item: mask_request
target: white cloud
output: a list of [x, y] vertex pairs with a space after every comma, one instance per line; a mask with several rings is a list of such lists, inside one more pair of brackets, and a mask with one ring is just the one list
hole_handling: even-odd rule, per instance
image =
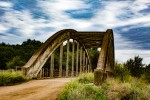
[[0, 1], [0, 7], [2, 7], [9, 8], [13, 6], [12, 3], [3, 1]]
[[139, 56], [143, 58], [144, 58], [143, 61], [144, 64], [149, 64], [150, 62], [150, 55], [149, 57], [150, 53], [150, 50], [139, 50], [134, 49], [130, 50], [115, 50], [115, 55], [117, 56], [115, 56], [117, 61], [122, 62], [122, 63], [126, 62], [127, 59], [134, 58], [135, 56]]
[[[25, 38], [33, 38], [44, 41], [53, 34], [61, 29], [70, 28], [74, 29], [78, 31], [104, 31], [109, 28], [116, 28], [122, 26], [132, 25], [132, 27], [124, 29], [125, 32], [131, 28], [133, 28], [143, 26], [149, 26], [150, 24], [150, 14], [143, 14], [139, 13], [139, 11], [148, 7], [147, 4], [150, 0], [137, 0], [133, 2], [129, 1], [120, 1], [122, 2], [112, 0], [105, 2], [107, 1], [101, 1], [104, 6], [103, 8], [99, 9], [97, 9], [92, 18], [88, 19], [75, 19], [65, 12], [67, 10], [79, 10], [79, 12], [74, 12], [77, 13], [84, 13], [82, 12], [86, 10], [81, 10], [81, 12], [80, 11], [80, 9], [86, 9], [91, 8], [91, 4], [88, 4], [83, 1], [85, 0], [38, 0], [38, 2], [37, 6], [41, 8], [44, 14], [46, 14], [49, 18], [48, 20], [42, 18], [34, 19], [31, 12], [28, 10], [17, 11], [12, 9], [6, 12], [4, 16], [1, 17], [1, 19], [6, 21], [7, 22], [2, 22], [0, 26], [0, 32], [5, 32], [11, 28], [17, 28], [20, 33], [23, 37], [18, 37], [14, 35], [9, 34], [7, 38], [3, 37], [3, 39], [1, 36], [1, 40], [3, 40], [7, 41], [11, 43], [16, 43], [13, 41], [8, 39], [13, 38], [19, 38], [15, 41], [20, 41], [27, 39]], [[121, 36], [118, 32], [114, 32], [115, 39], [116, 53], [116, 59], [124, 61], [129, 58], [136, 55], [137, 54], [141, 55], [142, 57], [146, 57], [144, 61], [147, 63], [150, 58], [145, 55], [150, 55], [150, 51], [143, 51], [147, 54], [143, 53], [142, 55], [141, 50], [133, 50], [134, 47], [137, 46], [135, 42], [129, 40]], [[117, 17], [128, 15], [129, 10], [135, 12], [133, 13], [134, 15], [130, 18], [124, 19], [122, 20]], [[12, 4], [5, 4], [9, 2], [5, 2], [2, 5], [0, 1], [0, 7], [12, 7]], [[52, 30], [44, 30], [44, 28], [48, 28], [46, 27], [52, 28]], [[36, 35], [34, 34], [39, 33], [41, 34]], [[126, 50], [129, 49], [131, 50]]]
[[0, 31], [1, 33], [5, 33], [6, 32], [8, 28], [1, 24], [0, 27]]

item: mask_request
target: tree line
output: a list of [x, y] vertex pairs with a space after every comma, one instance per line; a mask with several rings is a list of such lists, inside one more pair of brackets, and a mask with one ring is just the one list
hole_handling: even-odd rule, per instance
[[[0, 70], [5, 69], [12, 69], [16, 67], [16, 66], [21, 67], [26, 63], [33, 54], [43, 43], [37, 40], [33, 40], [29, 39], [20, 44], [12, 45], [4, 43], [0, 43]], [[150, 72], [150, 64], [146, 65], [147, 64], [143, 64], [143, 58], [142, 58], [138, 56], [133, 57], [135, 58], [131, 58], [128, 60], [123, 64], [120, 65], [124, 68], [123, 70], [127, 70], [131, 75], [138, 78], [143, 76], [144, 74], [144, 77], [148, 77]], [[92, 49], [88, 49], [89, 56], [90, 56], [93, 69], [94, 70], [96, 68], [99, 55], [99, 52], [97, 48], [90, 48]], [[59, 46], [55, 51], [55, 56], [54, 61], [55, 59], [55, 65], [54, 65], [57, 70], [59, 67]], [[67, 44], [65, 44], [63, 48], [64, 48], [63, 57], [63, 69], [65, 69], [66, 63], [66, 59], [65, 61], [67, 54]], [[70, 42], [70, 46], [69, 51], [70, 49], [69, 56], [69, 68], [71, 71], [71, 66], [72, 60], [71, 62], [72, 56], [72, 42]], [[49, 68], [50, 64], [50, 63], [49, 59], [44, 66], [45, 67]], [[118, 72], [120, 71], [116, 72], [121, 75], [123, 75], [123, 73], [122, 71]], [[116, 63], [115, 69], [119, 68], [117, 67], [119, 64]], [[75, 56], [76, 58], [76, 54], [75, 52]], [[76, 47], [76, 43], [75, 46]], [[75, 49], [76, 52], [76, 48]]]
[[[43, 43], [37, 40], [33, 40], [29, 39], [25, 41], [21, 44], [19, 44], [13, 45], [4, 43], [0, 43], [0, 67], [1, 71], [3, 69], [15, 69], [16, 65], [18, 67], [22, 67], [29, 59], [33, 54]], [[92, 65], [93, 65], [95, 69], [97, 65], [97, 60], [99, 55], [99, 51], [95, 48], [91, 48], [93, 49], [89, 49], [88, 51], [91, 58]], [[54, 61], [55, 59], [55, 68], [58, 69], [59, 63], [59, 48], [60, 50], [59, 46], [55, 51], [55, 56]], [[66, 64], [66, 59], [65, 61], [67, 54], [67, 44], [65, 44], [63, 48], [63, 68], [65, 68]], [[70, 49], [69, 56], [69, 66], [71, 66], [72, 52], [71, 54], [72, 50], [72, 42], [70, 42], [70, 46], [69, 51]], [[44, 67], [49, 67], [50, 65], [49, 58], [48, 61], [45, 63]], [[77, 46], [75, 43], [75, 47]], [[76, 58], [76, 54], [75, 52], [75, 56]], [[70, 67], [69, 67], [70, 69], [72, 68]], [[75, 50], [76, 52], [76, 47]]]

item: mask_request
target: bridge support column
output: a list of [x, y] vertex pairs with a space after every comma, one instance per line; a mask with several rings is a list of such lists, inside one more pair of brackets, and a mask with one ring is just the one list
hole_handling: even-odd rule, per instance
[[99, 85], [105, 80], [107, 76], [106, 71], [108, 54], [110, 49], [109, 50], [110, 44], [112, 41], [111, 35], [112, 31], [111, 30], [107, 30], [105, 34], [104, 35], [101, 48], [100, 54], [98, 60], [97, 69], [94, 70], [94, 83], [95, 85]]
[[69, 40], [67, 40], [67, 53], [66, 66], [66, 77], [68, 77], [68, 72], [69, 60]]
[[85, 51], [83, 51], [83, 72], [85, 72]]
[[63, 42], [60, 46], [60, 57], [59, 70], [59, 77], [62, 77], [62, 66], [63, 54]]
[[71, 75], [73, 78], [74, 74], [74, 41], [73, 39], [72, 50], [72, 68]]
[[86, 72], [85, 70], [86, 74], [88, 71], [88, 60], [86, 56], [85, 61], [86, 63], [85, 68]]
[[80, 75], [82, 72], [82, 47], [80, 47]]
[[50, 63], [51, 61], [50, 72], [50, 77], [53, 78], [54, 66], [54, 51], [51, 56], [51, 60]]
[[44, 77], [44, 68], [42, 68], [42, 77]]
[[76, 58], [76, 76], [78, 76], [78, 68], [79, 56], [79, 43], [77, 41], [77, 45]]

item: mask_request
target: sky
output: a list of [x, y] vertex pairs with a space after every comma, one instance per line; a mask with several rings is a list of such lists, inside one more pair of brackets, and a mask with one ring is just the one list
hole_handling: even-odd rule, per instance
[[120, 62], [124, 62], [128, 59], [138, 55], [143, 58], [143, 63], [150, 64], [150, 0], [0, 0], [0, 42], [3, 42], [11, 44], [20, 44], [28, 39], [34, 39], [39, 40], [43, 42], [47, 40], [51, 36], [58, 31], [64, 29], [74, 29], [78, 31], [105, 31], [108, 29], [113, 29], [114, 36], [115, 40], [115, 55], [116, 61]]

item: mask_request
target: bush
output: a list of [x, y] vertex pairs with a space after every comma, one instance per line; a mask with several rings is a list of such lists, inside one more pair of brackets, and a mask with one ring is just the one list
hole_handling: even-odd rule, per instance
[[94, 79], [94, 77], [93, 73], [88, 73], [84, 74], [81, 74], [77, 79], [78, 82], [81, 83], [86, 83], [84, 84], [89, 83], [93, 83]]
[[99, 87], [92, 85], [86, 84], [89, 83], [93, 82], [93, 77], [94, 77], [92, 73], [86, 73], [88, 74], [83, 74], [79, 76], [80, 77], [75, 80], [67, 84], [63, 90], [60, 96], [60, 100], [105, 100], [107, 99], [105, 95], [101, 92]]
[[116, 63], [115, 65], [115, 69], [114, 76], [122, 81], [132, 81], [130, 80], [131, 78], [131, 77], [130, 73], [126, 67], [125, 68], [123, 64]]
[[[108, 100], [150, 100], [149, 97], [150, 99], [150, 85], [147, 84], [143, 82], [139, 81], [133, 82], [135, 81], [129, 82], [123, 82], [118, 79], [117, 79], [111, 78], [113, 79], [107, 79], [106, 83], [104, 84], [109, 84], [109, 89], [106, 89], [108, 90], [104, 93], [108, 98]], [[132, 80], [134, 80], [133, 78]]]
[[26, 77], [19, 72], [7, 71], [9, 70], [5, 71], [0, 71], [0, 86], [7, 85], [9, 85], [22, 82], [26, 81]]

